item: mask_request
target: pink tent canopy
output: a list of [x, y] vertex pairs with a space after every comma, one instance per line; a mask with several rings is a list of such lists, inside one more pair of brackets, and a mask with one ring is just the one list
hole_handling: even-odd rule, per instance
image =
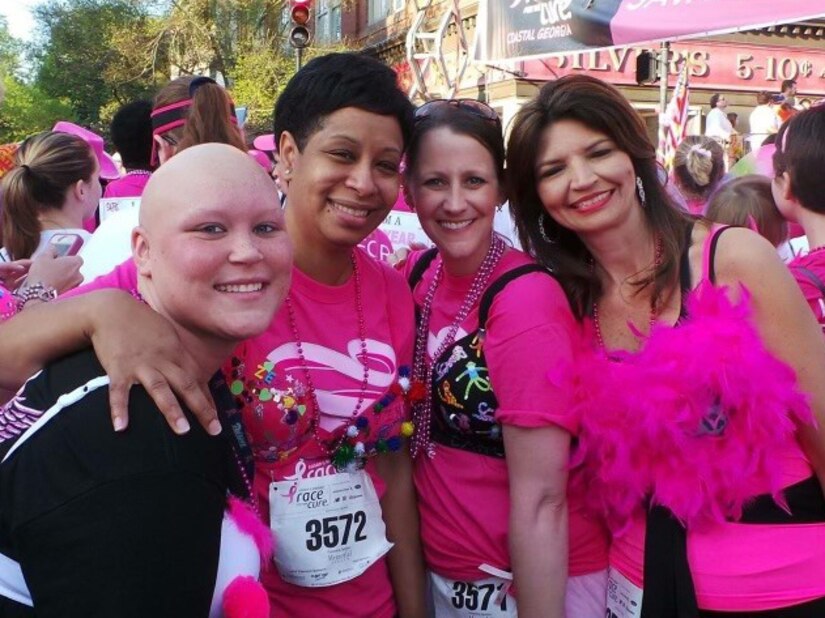
[[488, 62], [520, 59], [685, 38], [694, 38], [811, 19], [825, 16], [825, 4], [820, 0], [774, 0], [770, 1], [736, 0], [481, 0], [479, 22], [478, 60]]

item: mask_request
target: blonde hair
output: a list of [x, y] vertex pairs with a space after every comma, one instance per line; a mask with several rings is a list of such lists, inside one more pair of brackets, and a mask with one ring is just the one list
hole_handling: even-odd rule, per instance
[[715, 193], [709, 203], [705, 216], [715, 222], [754, 229], [776, 247], [787, 239], [788, 231], [787, 223], [779, 211], [773, 198], [770, 179], [756, 174], [740, 177], [726, 183]]
[[65, 203], [67, 190], [79, 180], [88, 182], [92, 177], [96, 163], [95, 156], [90, 146], [81, 137], [59, 132], [44, 132], [28, 138], [22, 143], [15, 156], [16, 165], [0, 180], [0, 191], [3, 197], [2, 226], [2, 238], [4, 247], [13, 259], [22, 259], [31, 257], [40, 242], [41, 225], [38, 217], [44, 211], [61, 209]]
[[691, 197], [706, 199], [712, 192], [724, 174], [724, 152], [720, 144], [714, 139], [702, 136], [688, 136], [680, 143], [674, 156], [674, 175], [681, 189]]

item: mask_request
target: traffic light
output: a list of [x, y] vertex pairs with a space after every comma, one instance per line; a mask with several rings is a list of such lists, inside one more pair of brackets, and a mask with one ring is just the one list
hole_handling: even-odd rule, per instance
[[636, 60], [636, 80], [637, 84], [650, 84], [658, 81], [658, 61], [655, 53], [650, 51], [643, 51], [638, 53]]
[[308, 26], [310, 15], [310, 0], [290, 0], [290, 16], [293, 26], [289, 34], [289, 42], [292, 47], [298, 49], [302, 49], [306, 47], [310, 44], [311, 36]]

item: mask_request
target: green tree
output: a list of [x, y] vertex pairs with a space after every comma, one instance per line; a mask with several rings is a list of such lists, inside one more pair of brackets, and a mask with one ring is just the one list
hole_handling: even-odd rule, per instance
[[20, 56], [24, 46], [9, 33], [6, 20], [0, 16], [0, 143], [7, 143], [21, 140], [31, 134], [51, 128], [56, 120], [73, 118], [71, 110], [65, 103], [47, 96], [35, 87], [27, 83], [17, 74], [20, 67]]
[[4, 77], [5, 99], [0, 108], [0, 143], [7, 143], [19, 141], [32, 134], [49, 129], [59, 120], [73, 120], [72, 108], [65, 102], [50, 97], [41, 92], [37, 87], [23, 82], [11, 75]]
[[79, 123], [94, 126], [100, 119], [100, 109], [114, 101], [122, 103], [153, 93], [159, 80], [154, 67], [143, 62], [140, 56], [140, 43], [152, 41], [154, 22], [141, 2], [129, 0], [50, 0], [34, 9], [35, 18], [39, 25], [40, 42], [36, 49], [37, 71], [35, 83], [41, 91], [48, 95], [68, 100]]
[[15, 73], [19, 66], [19, 59], [22, 49], [22, 45], [12, 36], [8, 30], [7, 20], [4, 16], [0, 16], [0, 77]]

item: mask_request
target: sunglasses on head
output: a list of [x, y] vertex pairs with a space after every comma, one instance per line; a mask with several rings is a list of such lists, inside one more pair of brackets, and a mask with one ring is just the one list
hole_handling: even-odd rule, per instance
[[500, 124], [500, 119], [496, 111], [486, 104], [482, 102], [472, 99], [436, 99], [425, 103], [417, 108], [414, 115], [416, 122], [429, 116], [438, 110], [447, 107], [457, 108], [486, 120]]

